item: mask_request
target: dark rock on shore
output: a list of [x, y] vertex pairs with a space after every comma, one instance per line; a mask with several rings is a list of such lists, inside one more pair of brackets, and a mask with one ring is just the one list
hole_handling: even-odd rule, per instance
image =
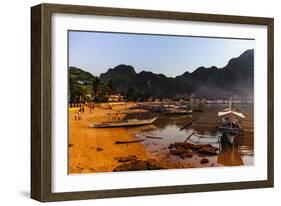
[[218, 148], [214, 147], [210, 145], [205, 145], [205, 146], [198, 150], [198, 154], [199, 153], [203, 155], [217, 155]]
[[117, 162], [127, 162], [136, 161], [137, 159], [138, 158], [134, 155], [128, 155], [130, 156], [121, 157], [114, 158], [119, 161]]
[[197, 150], [198, 150], [204, 147], [205, 146], [207, 145], [202, 144], [194, 145], [196, 144], [192, 145], [192, 149]]
[[125, 171], [131, 171], [148, 170], [152, 170], [167, 169], [163, 167], [157, 161], [152, 159], [147, 159], [149, 160], [137, 160], [126, 163], [124, 163], [118, 166], [113, 170], [114, 172]]
[[168, 148], [170, 149], [170, 154], [174, 155], [179, 156], [182, 158], [190, 158], [193, 156], [193, 152], [197, 152], [200, 155], [217, 155], [218, 148], [211, 146], [213, 145], [207, 144], [198, 144], [198, 145], [186, 142], [175, 142], [174, 144], [170, 144]]
[[193, 144], [185, 142], [175, 142], [174, 144], [170, 144], [168, 148], [170, 149], [175, 148], [177, 149], [180, 148], [188, 149], [192, 149]]
[[202, 158], [200, 162], [201, 164], [205, 164], [209, 163], [209, 159], [205, 158]]
[[175, 147], [175, 149], [170, 150], [170, 154], [174, 155], [179, 156], [184, 159], [185, 158], [191, 158], [193, 156], [193, 152], [186, 148], [182, 146], [179, 146], [179, 145]]

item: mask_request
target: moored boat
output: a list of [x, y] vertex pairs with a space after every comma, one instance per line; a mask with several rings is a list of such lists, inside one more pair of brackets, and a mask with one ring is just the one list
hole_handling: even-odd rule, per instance
[[166, 109], [165, 113], [163, 114], [168, 115], [183, 115], [192, 114], [193, 110], [192, 109], [188, 110], [176, 109]]
[[232, 100], [230, 97], [229, 104], [229, 108], [223, 110], [218, 112], [218, 116], [222, 118], [221, 119], [218, 123], [218, 129], [219, 129], [225, 132], [236, 133], [236, 134], [241, 132], [242, 130], [240, 123], [241, 120], [246, 118], [245, 117], [244, 114], [240, 111], [233, 108], [232, 105]]
[[116, 121], [112, 121], [104, 122], [96, 124], [91, 125], [90, 127], [95, 128], [104, 128], [117, 127], [121, 127], [136, 126], [152, 124], [158, 117], [159, 116], [149, 119], [142, 120], [136, 119], [120, 120]]

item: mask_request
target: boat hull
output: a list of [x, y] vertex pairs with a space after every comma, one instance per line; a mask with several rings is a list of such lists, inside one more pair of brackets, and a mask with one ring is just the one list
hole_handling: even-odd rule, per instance
[[221, 137], [221, 144], [224, 146], [233, 146], [234, 144], [235, 138], [237, 136], [233, 134], [223, 133]]
[[106, 122], [99, 124], [95, 124], [90, 127], [95, 128], [103, 128], [120, 127], [126, 127], [139, 126], [151, 124], [159, 117], [155, 117], [155, 118], [147, 120], [143, 120], [127, 121], [122, 121], [110, 122]]

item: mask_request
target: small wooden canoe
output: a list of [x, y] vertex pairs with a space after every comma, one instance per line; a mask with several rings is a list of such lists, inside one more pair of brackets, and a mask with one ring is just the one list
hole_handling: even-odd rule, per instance
[[103, 128], [118, 127], [122, 127], [137, 126], [151, 124], [158, 118], [158, 116], [151, 119], [147, 119], [143, 120], [135, 119], [123, 120], [117, 121], [103, 122], [98, 124], [94, 124], [89, 127], [96, 128]]

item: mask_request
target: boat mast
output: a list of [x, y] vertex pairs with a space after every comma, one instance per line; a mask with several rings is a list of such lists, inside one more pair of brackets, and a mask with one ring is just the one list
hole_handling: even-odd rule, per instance
[[[232, 111], [232, 95], [229, 99], [229, 110]], [[233, 127], [232, 121], [230, 118], [230, 126], [231, 130], [233, 128], [232, 125]]]
[[229, 99], [229, 108], [231, 112], [232, 109], [232, 95]]

